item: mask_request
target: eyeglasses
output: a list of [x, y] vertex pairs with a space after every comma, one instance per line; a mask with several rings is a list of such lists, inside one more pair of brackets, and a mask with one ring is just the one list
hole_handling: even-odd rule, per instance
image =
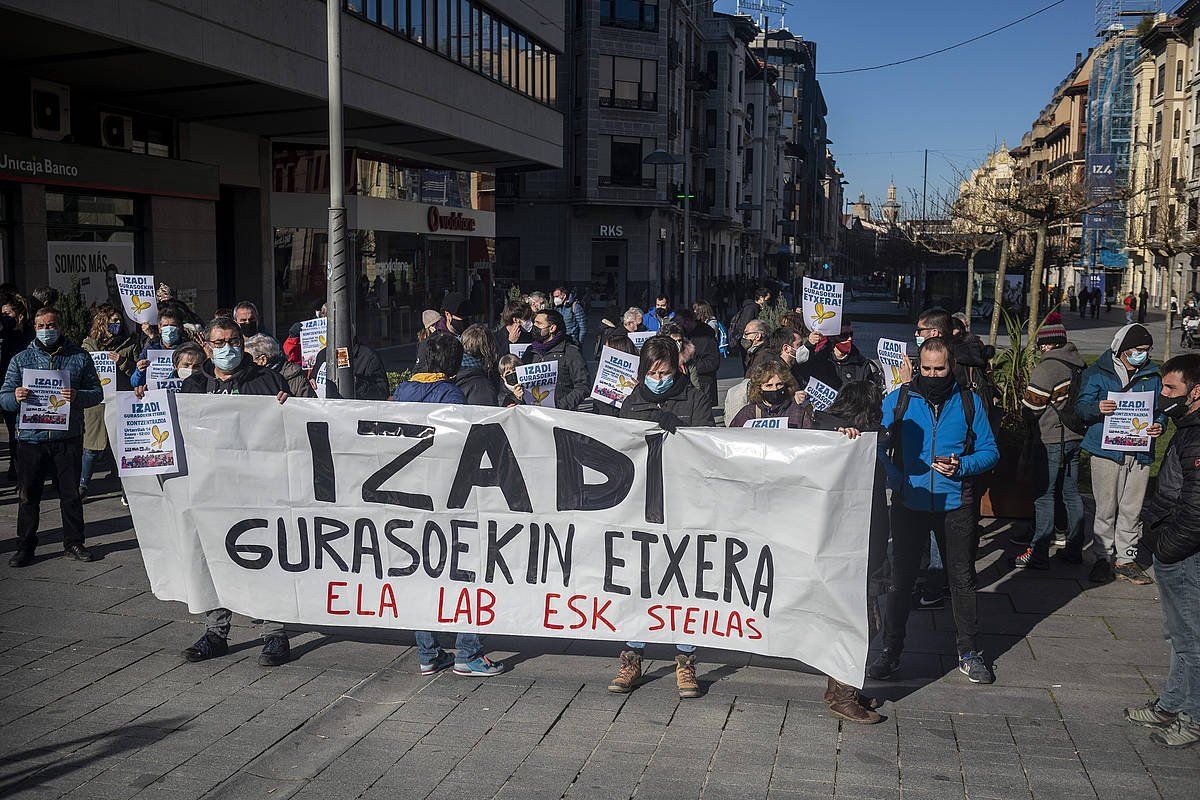
[[210, 347], [218, 348], [228, 346], [242, 346], [243, 342], [242, 338], [231, 338], [227, 339], [209, 340]]

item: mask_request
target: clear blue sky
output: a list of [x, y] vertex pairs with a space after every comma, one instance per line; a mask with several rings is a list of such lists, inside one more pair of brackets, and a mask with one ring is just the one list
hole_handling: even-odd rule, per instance
[[[929, 153], [930, 187], [945, 187], [957, 167], [971, 167], [1002, 139], [1014, 147], [1049, 99], [1052, 91], [1074, 65], [1075, 53], [1095, 45], [1094, 0], [1067, 0], [1063, 4], [1017, 26], [976, 43], [911, 64], [864, 73], [819, 76], [827, 104], [830, 147], [850, 184], [845, 187], [848, 198], [864, 192], [871, 201], [883, 200], [889, 180], [895, 180], [901, 202], [909, 201], [909, 188], [921, 192], [923, 149], [954, 151]], [[793, 0], [786, 23], [793, 33], [818, 43], [818, 72], [889, 62], [943, 47], [1002, 25], [1050, 4], [1050, 0]], [[733, 0], [721, 0], [717, 10], [734, 12]]]

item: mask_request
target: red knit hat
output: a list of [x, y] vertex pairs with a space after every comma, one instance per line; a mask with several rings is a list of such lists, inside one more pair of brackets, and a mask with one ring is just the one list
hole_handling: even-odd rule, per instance
[[1058, 312], [1051, 312], [1046, 317], [1038, 332], [1036, 341], [1039, 346], [1046, 345], [1060, 346], [1067, 344], [1067, 332], [1061, 316]]

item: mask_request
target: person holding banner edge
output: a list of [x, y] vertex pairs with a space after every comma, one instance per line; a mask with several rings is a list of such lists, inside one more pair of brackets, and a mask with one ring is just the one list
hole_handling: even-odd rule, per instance
[[[245, 354], [242, 328], [231, 318], [223, 317], [210, 321], [205, 330], [206, 351], [210, 359], [184, 380], [178, 392], [200, 394], [273, 395], [281, 405], [289, 395], [287, 383], [279, 373], [257, 364]], [[182, 653], [191, 663], [227, 655], [232, 612], [225, 608], [216, 608], [206, 613], [207, 630], [201, 638]], [[260, 633], [265, 644], [257, 662], [262, 666], [278, 666], [290, 660], [290, 645], [282, 623], [262, 619]]]

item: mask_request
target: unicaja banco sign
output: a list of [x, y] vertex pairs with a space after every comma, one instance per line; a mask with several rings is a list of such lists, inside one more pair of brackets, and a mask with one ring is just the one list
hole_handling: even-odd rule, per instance
[[430, 232], [447, 231], [459, 231], [472, 232], [476, 230], [476, 220], [457, 211], [442, 212], [437, 206], [429, 206], [427, 213], [427, 226]]
[[38, 175], [78, 177], [78, 166], [57, 162], [49, 158], [20, 157], [5, 153], [0, 153], [0, 169], [34, 176]]

